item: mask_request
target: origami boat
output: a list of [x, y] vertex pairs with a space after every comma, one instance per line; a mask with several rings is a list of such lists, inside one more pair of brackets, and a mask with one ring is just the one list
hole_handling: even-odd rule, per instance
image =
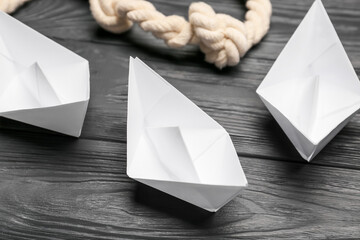
[[360, 84], [357, 76], [321, 1], [316, 0], [293, 35], [258, 88], [257, 93], [302, 157], [308, 161], [314, 158], [320, 151], [350, 120], [360, 107]]
[[187, 98], [137, 58], [130, 58], [129, 77], [127, 137], [127, 173], [129, 177], [209, 211], [216, 211], [236, 196], [243, 187], [247, 186], [247, 181], [236, 152], [229, 135], [222, 126], [221, 126]]
[[88, 61], [56, 43], [18, 21], [5, 13], [0, 12], [0, 64], [1, 68], [0, 75], [0, 116], [76, 137], [80, 136], [89, 100], [89, 68]]

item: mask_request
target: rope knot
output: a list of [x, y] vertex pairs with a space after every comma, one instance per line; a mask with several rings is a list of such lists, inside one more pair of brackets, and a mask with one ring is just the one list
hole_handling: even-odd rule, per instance
[[247, 51], [251, 46], [246, 37], [246, 29], [244, 24], [240, 21], [228, 15], [222, 14], [216, 14], [212, 7], [202, 2], [192, 3], [189, 9], [189, 20], [193, 27], [196, 36], [199, 40], [200, 44], [200, 49], [205, 53], [205, 60], [216, 65], [220, 69], [226, 66], [233, 66], [239, 63], [240, 59]]
[[244, 23], [226, 14], [216, 14], [212, 7], [202, 2], [192, 3], [189, 9], [189, 22], [182, 17], [174, 15], [166, 16], [159, 12], [150, 2], [143, 0], [90, 0], [91, 8], [93, 14], [98, 23], [105, 29], [115, 33], [121, 33], [131, 28], [134, 22], [137, 22], [143, 30], [151, 32], [156, 37], [164, 40], [167, 45], [174, 48], [182, 47], [188, 44], [199, 44], [201, 50], [205, 55], [205, 60], [216, 65], [220, 69], [226, 66], [233, 66], [239, 63], [240, 59], [254, 44], [258, 43], [267, 32], [269, 28], [271, 12], [271, 5], [270, 0], [248, 0], [246, 5], [249, 10], [245, 16], [246, 21]]

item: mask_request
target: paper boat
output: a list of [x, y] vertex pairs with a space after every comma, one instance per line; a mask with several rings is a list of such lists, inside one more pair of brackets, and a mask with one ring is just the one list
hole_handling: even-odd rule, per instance
[[221, 126], [187, 98], [146, 65], [139, 59], [130, 58], [128, 104], [127, 147], [127, 173], [129, 177], [209, 211], [216, 211], [236, 196], [243, 187], [247, 186], [247, 181], [241, 166], [236, 152], [229, 135], [222, 126]]
[[317, 0], [313, 4], [309, 11], [277, 59], [269, 72], [257, 90], [257, 92], [264, 103], [303, 158], [309, 161], [316, 156], [323, 147], [345, 126], [360, 107], [360, 83], [321, 1]]
[[89, 99], [89, 70], [88, 61], [33, 30], [10, 16], [0, 11], [0, 64], [1, 68], [0, 75], [0, 116], [76, 137], [80, 135]]

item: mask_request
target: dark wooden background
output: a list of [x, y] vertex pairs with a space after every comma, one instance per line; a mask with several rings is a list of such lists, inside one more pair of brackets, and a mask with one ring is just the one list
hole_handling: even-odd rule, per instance
[[[311, 163], [304, 162], [256, 95], [255, 90], [311, 5], [313, 1], [285, 0], [273, 0], [273, 14], [270, 32], [261, 43], [250, 51], [238, 66], [220, 71], [203, 61], [203, 55], [195, 46], [179, 50], [168, 49], [163, 43], [137, 27], [124, 35], [114, 35], [101, 30], [92, 18], [87, 0], [34, 0], [17, 11], [13, 16], [45, 35], [89, 60], [91, 72], [91, 98], [81, 138], [76, 139], [5, 119], [0, 119], [0, 239], [68, 239], [189, 238], [219, 239], [230, 238], [257, 239], [360, 239], [360, 115], [358, 114]], [[215, 214], [210, 213], [149, 187], [137, 183], [126, 176], [126, 125], [128, 60], [130, 55], [139, 57], [226, 128], [230, 134], [250, 185], [241, 194]], [[324, 3], [358, 75], [360, 75], [360, 0], [325, 0]], [[208, 0], [215, 10], [243, 19], [245, 10], [244, 1], [230, 0], [222, 1]], [[173, 1], [165, 0], [153, 0], [154, 5], [163, 13], [187, 16], [188, 7], [192, 0]]]

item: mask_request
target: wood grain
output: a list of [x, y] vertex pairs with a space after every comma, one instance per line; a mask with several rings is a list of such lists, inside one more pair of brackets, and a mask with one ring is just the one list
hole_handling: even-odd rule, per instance
[[357, 233], [360, 218], [359, 191], [360, 171], [351, 169], [328, 167], [297, 163], [239, 157], [250, 185], [235, 199], [214, 215], [151, 188], [137, 184], [125, 175], [126, 164], [125, 157], [126, 143], [82, 139], [76, 140], [61, 136], [54, 136], [51, 140], [46, 134], [40, 135], [34, 140], [32, 133], [3, 131], [0, 138], [5, 143], [1, 149], [0, 166], [2, 170], [0, 188], [0, 217], [3, 237], [18, 236], [30, 237], [35, 233], [37, 237], [57, 236], [58, 238], [111, 239], [151, 236], [170, 238], [190, 237], [195, 238], [222, 237], [265, 238], [286, 238], [293, 239], [299, 236], [317, 236], [321, 238], [335, 236], [339, 238], [348, 236], [350, 232]]
[[[15, 13], [14, 17], [89, 60], [91, 71], [91, 98], [81, 138], [76, 139], [6, 119], [0, 119], [0, 239], [167, 239], [171, 238], [212, 239], [240, 238], [249, 239], [360, 239], [360, 153], [360, 114], [356, 115], [352, 120], [311, 163], [306, 163], [299, 155], [256, 95], [255, 91], [313, 1], [273, 0], [273, 14], [270, 32], [261, 43], [250, 51], [238, 66], [220, 71], [203, 61], [203, 54], [195, 47], [187, 47], [181, 50], [168, 49], [163, 43], [137, 27], [122, 35], [114, 35], [101, 30], [90, 15], [88, 2], [84, 0], [32, 0]], [[126, 125], [128, 56], [138, 56], [156, 71], [192, 100], [228, 130], [232, 138], [250, 186], [216, 214], [212, 214], [149, 187], [135, 182], [126, 176]], [[360, 76], [360, 3], [356, 0], [334, 0], [323, 2], [356, 71]], [[245, 12], [243, 1], [230, 0], [222, 1], [207, 1], [215, 10], [242, 19]], [[154, 5], [166, 14], [186, 15], [191, 0], [177, 1], [153, 0]]]

